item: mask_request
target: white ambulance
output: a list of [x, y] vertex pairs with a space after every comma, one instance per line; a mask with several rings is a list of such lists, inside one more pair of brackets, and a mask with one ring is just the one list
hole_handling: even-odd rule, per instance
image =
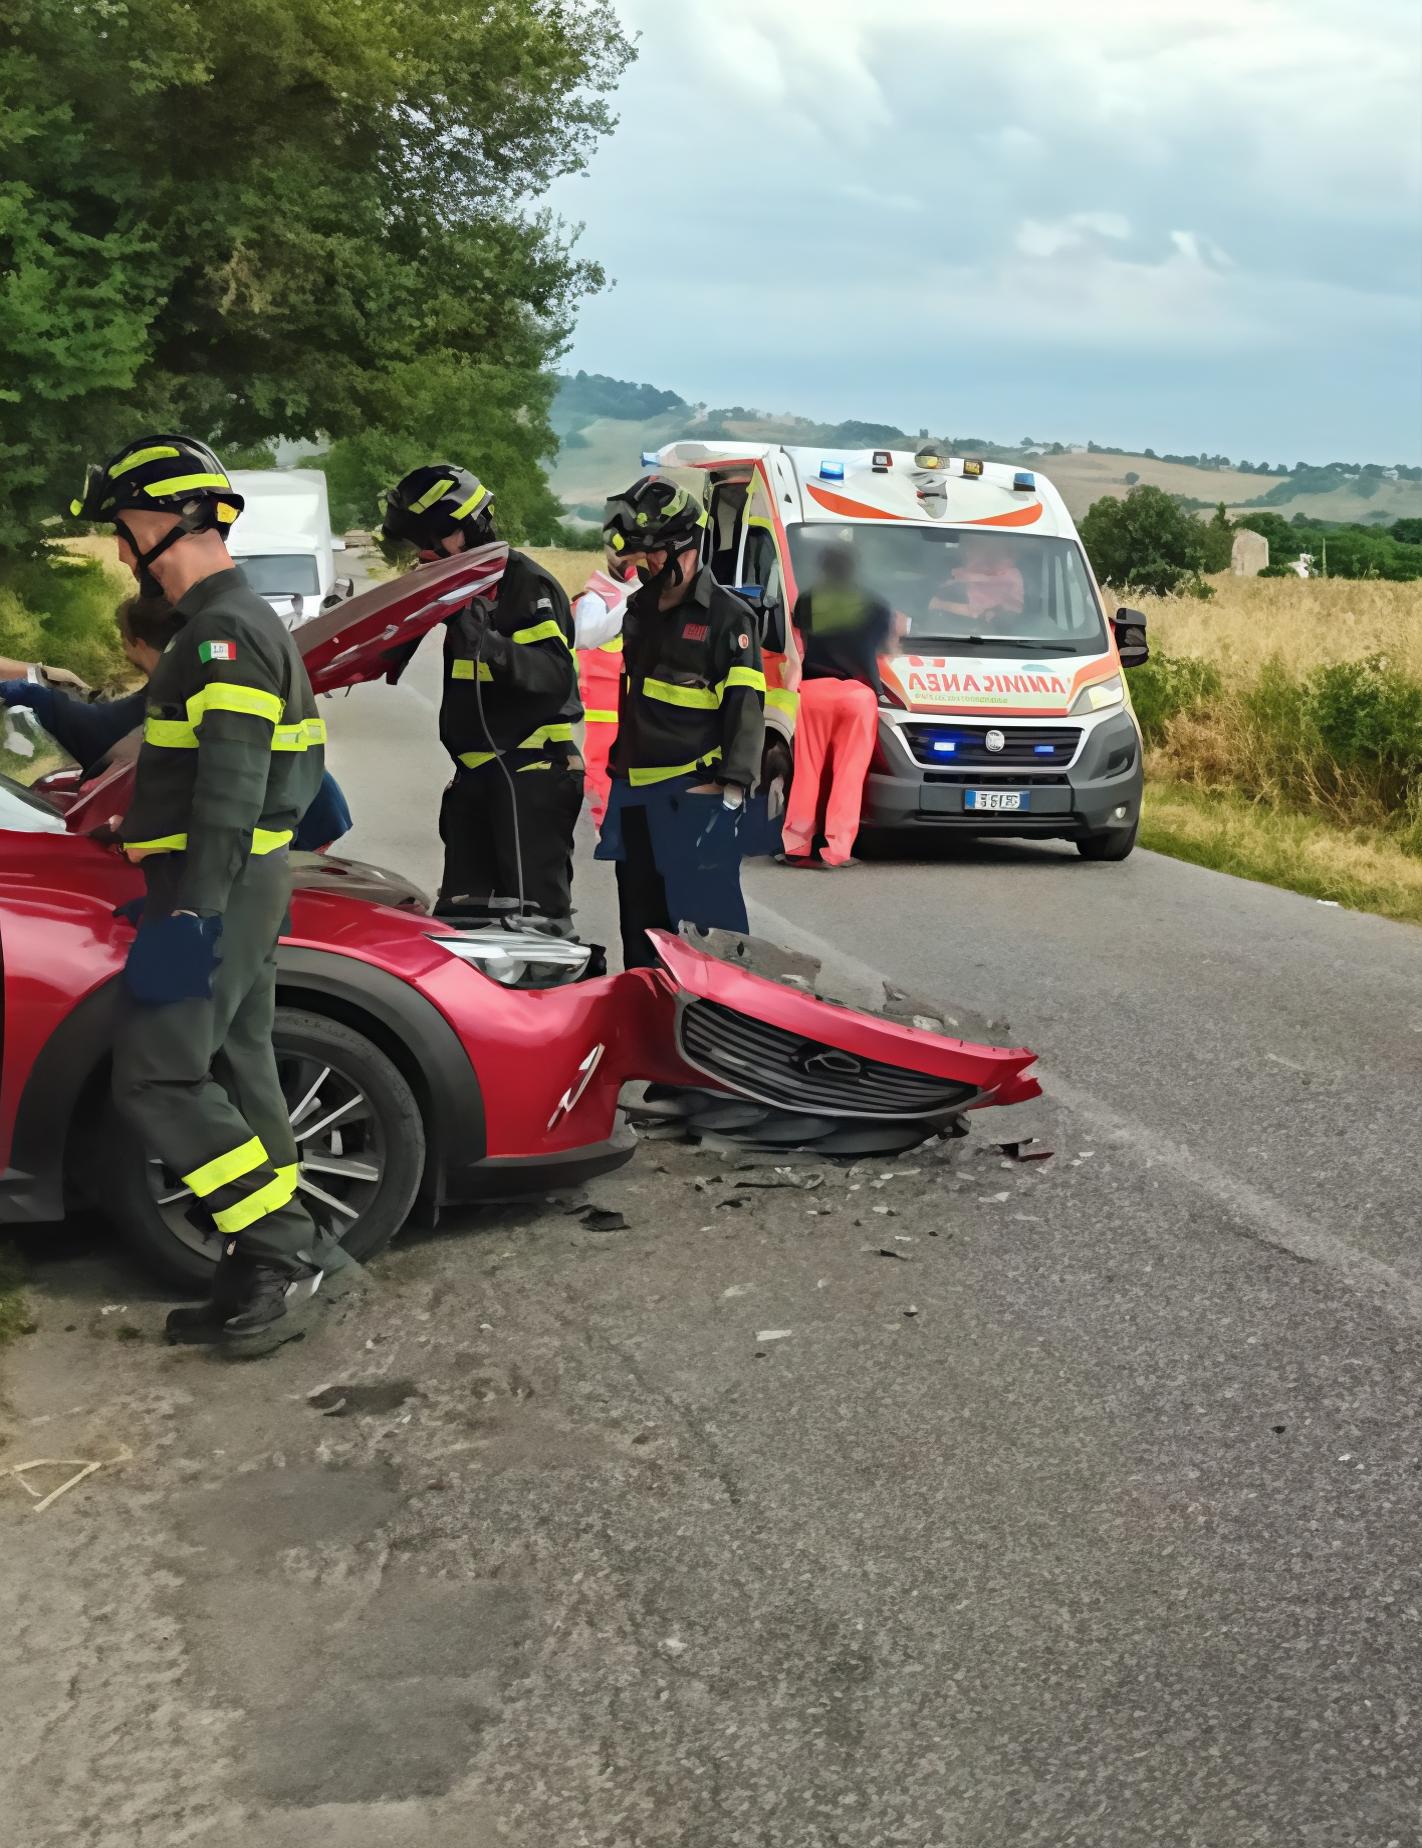
[[1147, 659], [1144, 617], [1124, 609], [1109, 623], [1089, 561], [1061, 496], [1042, 474], [935, 450], [826, 451], [800, 447], [680, 442], [643, 456], [644, 466], [698, 491], [709, 511], [708, 557], [716, 576], [761, 607], [766, 657], [768, 748], [772, 760], [792, 736], [797, 672], [790, 622], [797, 594], [817, 584], [828, 549], [850, 548], [861, 586], [886, 600], [894, 614], [896, 638], [883, 664], [879, 737], [866, 793], [864, 827], [1070, 839], [1088, 859], [1122, 860], [1135, 846], [1142, 796], [1142, 746], [1122, 671]]

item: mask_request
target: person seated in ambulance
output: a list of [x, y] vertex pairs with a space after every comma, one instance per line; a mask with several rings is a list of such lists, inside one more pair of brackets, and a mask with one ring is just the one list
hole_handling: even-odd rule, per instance
[[1012, 549], [999, 538], [966, 531], [956, 547], [956, 557], [946, 580], [929, 601], [930, 615], [947, 614], [981, 627], [1010, 627], [1022, 620], [1025, 608], [1025, 588], [1022, 574], [1010, 555]]

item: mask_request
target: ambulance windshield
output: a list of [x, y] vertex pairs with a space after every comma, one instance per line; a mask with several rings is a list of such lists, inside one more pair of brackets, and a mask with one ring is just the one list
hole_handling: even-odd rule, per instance
[[900, 647], [967, 654], [989, 648], [1086, 655], [1104, 652], [1107, 642], [1098, 600], [1079, 547], [1070, 540], [983, 529], [882, 522], [841, 525], [818, 523], [792, 526], [788, 532], [798, 591], [812, 590], [828, 578], [843, 582], [852, 560], [852, 576], [866, 590], [887, 601], [899, 620]]

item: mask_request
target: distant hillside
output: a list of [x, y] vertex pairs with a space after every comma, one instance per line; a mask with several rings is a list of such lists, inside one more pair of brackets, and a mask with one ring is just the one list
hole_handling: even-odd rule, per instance
[[[948, 438], [955, 452], [1035, 465], [1053, 480], [1076, 518], [1102, 496], [1124, 497], [1137, 481], [1149, 483], [1201, 509], [1224, 502], [1232, 511], [1265, 506], [1288, 519], [1385, 525], [1399, 518], [1422, 516], [1422, 468], [1391, 468], [1380, 464], [1279, 465], [1233, 463], [1225, 456], [1158, 456], [1028, 439], [1014, 445], [956, 433]], [[738, 406], [716, 408], [691, 404], [672, 391], [581, 372], [560, 380], [552, 418], [563, 445], [551, 471], [554, 490], [574, 518], [596, 519], [606, 494], [636, 477], [642, 453], [678, 438], [775, 442], [832, 447], [914, 446], [928, 431], [905, 432], [890, 424], [849, 421], [835, 425]]]

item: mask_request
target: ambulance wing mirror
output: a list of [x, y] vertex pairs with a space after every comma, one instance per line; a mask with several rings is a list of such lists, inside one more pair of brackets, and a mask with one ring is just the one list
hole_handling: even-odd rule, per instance
[[1150, 656], [1144, 613], [1124, 607], [1119, 609], [1112, 621], [1113, 633], [1122, 667], [1126, 669], [1137, 667], [1147, 662]]
[[758, 585], [738, 585], [734, 593], [750, 607], [756, 616], [763, 650], [770, 653], [783, 654], [786, 648], [786, 641], [783, 604], [768, 596], [766, 589]]

